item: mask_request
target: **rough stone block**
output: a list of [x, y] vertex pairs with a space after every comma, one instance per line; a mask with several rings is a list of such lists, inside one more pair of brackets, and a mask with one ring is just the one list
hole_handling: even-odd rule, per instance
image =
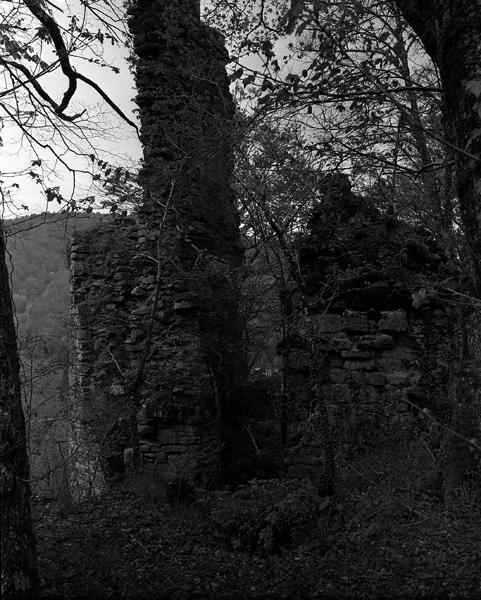
[[120, 383], [121, 382], [115, 381], [111, 384], [109, 391], [110, 395], [115, 396], [121, 396], [125, 394], [126, 392], [125, 386]]
[[338, 335], [331, 340], [330, 347], [335, 351], [343, 351], [352, 349], [353, 344], [352, 340], [346, 335]]
[[125, 340], [126, 347], [125, 348], [126, 352], [132, 353], [135, 355], [139, 354], [146, 347], [142, 344], [133, 344], [131, 343], [131, 339], [130, 337]]
[[344, 351], [341, 354], [342, 358], [348, 359], [359, 360], [365, 360], [373, 358], [374, 355], [373, 352], [369, 352], [355, 349], [352, 350]]
[[371, 411], [373, 406], [377, 413], [378, 407], [380, 410], [381, 396], [381, 391], [376, 387], [369, 385], [367, 388], [367, 404], [371, 404]]
[[113, 278], [116, 281], [128, 281], [132, 279], [132, 274], [129, 272], [121, 271], [117, 271], [119, 272], [116, 272]]
[[385, 351], [379, 356], [384, 366], [383, 371], [390, 372], [406, 370], [415, 370], [417, 367], [417, 358], [413, 350], [410, 348], [402, 346], [398, 346], [393, 349]]
[[358, 348], [362, 350], [372, 350], [376, 351], [390, 349], [394, 348], [394, 342], [392, 336], [384, 333], [376, 333], [378, 334], [365, 335], [361, 337], [357, 345]]
[[157, 442], [162, 445], [167, 445], [176, 444], [178, 440], [178, 435], [175, 431], [168, 429], [163, 429], [158, 432], [156, 438]]
[[348, 385], [344, 384], [333, 384], [325, 387], [324, 391], [328, 404], [335, 404], [335, 405], [349, 402], [351, 398], [351, 391]]
[[421, 403], [425, 401], [426, 397], [426, 393], [422, 388], [415, 386], [413, 387], [407, 388], [407, 395], [410, 401], [411, 401], [417, 404], [421, 402]]
[[174, 454], [184, 454], [186, 450], [185, 446], [178, 444], [174, 444], [176, 445], [164, 445], [163, 444], [162, 449], [167, 455]]
[[411, 371], [409, 374], [408, 378], [407, 383], [408, 386], [417, 387], [420, 381], [421, 377], [421, 372], [419, 371]]
[[344, 383], [346, 379], [346, 371], [343, 369], [331, 369], [329, 373], [329, 377], [332, 383], [339, 384]]
[[136, 286], [131, 290], [131, 294], [132, 296], [141, 297], [146, 296], [147, 293], [145, 289], [144, 289], [140, 286]]
[[338, 357], [331, 357], [330, 361], [330, 365], [333, 367], [342, 367], [344, 362], [342, 358]]
[[148, 285], [155, 284], [155, 276], [153, 275], [148, 275], [140, 278], [142, 285]]
[[345, 311], [343, 315], [342, 322], [342, 330], [347, 332], [360, 333], [365, 333], [369, 332], [369, 324], [366, 312], [349, 311]]
[[355, 360], [346, 360], [344, 364], [344, 368], [351, 370], [371, 370], [375, 369], [375, 359], [369, 359], [367, 360], [361, 360], [363, 361]]
[[154, 462], [156, 457], [156, 453], [150, 452], [144, 452], [142, 455], [143, 459], [150, 462]]
[[155, 430], [153, 423], [150, 421], [138, 421], [137, 425], [137, 429], [139, 436], [144, 437], [149, 437]]
[[[196, 435], [194, 431], [187, 429], [186, 430], [178, 432], [178, 438], [179, 442], [185, 445], [189, 445], [196, 444], [199, 439], [199, 435]], [[202, 437], [206, 439], [205, 433]]]
[[191, 314], [197, 312], [199, 308], [197, 304], [191, 301], [187, 300], [179, 300], [174, 303], [173, 310], [180, 314]]
[[372, 386], [384, 386], [386, 382], [386, 378], [384, 374], [377, 372], [372, 372], [367, 374], [367, 379], [368, 383]]
[[306, 318], [306, 325], [308, 325], [313, 333], [336, 333], [340, 331], [342, 327], [342, 319], [340, 315], [332, 314], [326, 314], [322, 315], [311, 315]]
[[408, 394], [406, 389], [395, 389], [394, 391], [388, 394], [386, 399], [388, 403], [392, 405], [395, 410], [403, 404], [408, 404], [407, 399], [408, 401]]
[[386, 383], [389, 385], [397, 386], [406, 385], [409, 379], [409, 372], [403, 371], [394, 371], [396, 372], [385, 373]]
[[399, 310], [397, 311], [383, 312], [382, 317], [379, 322], [378, 325], [379, 330], [383, 332], [402, 332], [407, 331], [408, 327], [408, 322], [406, 312], [403, 310]]
[[130, 341], [133, 343], [137, 341], [141, 338], [142, 338], [144, 334], [144, 330], [139, 328], [132, 328], [130, 331]]

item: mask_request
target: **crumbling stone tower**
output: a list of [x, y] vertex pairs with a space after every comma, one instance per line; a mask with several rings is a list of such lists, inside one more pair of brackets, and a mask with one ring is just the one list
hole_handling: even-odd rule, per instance
[[224, 408], [234, 392], [240, 368], [234, 279], [242, 256], [233, 192], [230, 185], [233, 162], [231, 146], [234, 108], [225, 69], [228, 58], [221, 35], [200, 22], [200, 4], [198, 0], [135, 0], [129, 10], [129, 25], [133, 36], [136, 59], [137, 101], [140, 113], [144, 161], [141, 177], [144, 194], [143, 204], [139, 212], [139, 232], [136, 262], [138, 281], [132, 293], [138, 300], [131, 326], [130, 344], [133, 395], [138, 406], [140, 449], [144, 464], [149, 464], [167, 481], [211, 481], [219, 475], [222, 444], [220, 429]]
[[127, 463], [134, 467], [140, 454], [141, 463], [155, 471], [164, 482], [208, 483], [217, 479], [221, 471], [223, 414], [235, 391], [243, 371], [237, 322], [235, 282], [242, 255], [233, 193], [230, 184], [233, 162], [231, 146], [234, 108], [225, 70], [227, 55], [221, 35], [201, 23], [199, 2], [190, 0], [137, 0], [130, 8], [130, 27], [133, 35], [144, 160], [141, 176], [143, 201], [137, 216], [122, 223], [109, 223], [75, 236], [71, 253], [71, 410], [72, 484], [76, 497], [100, 491], [104, 485], [123, 476]]
[[[291, 429], [295, 431], [296, 421], [306, 423], [322, 401], [329, 417], [332, 451], [345, 456], [379, 446], [382, 440], [393, 440], [412, 436], [416, 428], [424, 426], [425, 420], [419, 418], [425, 408], [441, 422], [450, 422], [452, 409], [450, 403], [451, 374], [448, 365], [452, 362], [456, 322], [456, 300], [443, 279], [452, 277], [447, 258], [430, 231], [410, 224], [389, 214], [383, 214], [366, 199], [353, 193], [348, 179], [344, 175], [334, 174], [325, 179], [323, 189], [299, 248], [299, 262], [303, 283], [292, 293], [290, 331], [280, 346], [284, 354], [286, 389], [291, 402]], [[299, 444], [289, 450], [286, 461], [290, 475], [294, 477], [317, 477], [324, 460], [326, 436], [308, 430]], [[440, 443], [439, 433], [433, 428], [431, 432], [433, 446]]]

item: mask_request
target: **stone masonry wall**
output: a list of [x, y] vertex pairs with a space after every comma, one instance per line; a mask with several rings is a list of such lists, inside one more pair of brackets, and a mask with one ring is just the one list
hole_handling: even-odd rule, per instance
[[86, 231], [76, 233], [71, 246], [70, 260], [72, 293], [70, 310], [71, 344], [70, 392], [71, 446], [71, 487], [76, 497], [98, 492], [108, 483], [124, 473], [124, 455], [133, 452], [138, 445], [135, 418], [129, 396], [129, 377], [131, 340], [129, 319], [136, 305], [135, 297], [131, 295], [133, 268], [134, 244], [137, 234], [137, 225], [132, 221], [122, 227], [114, 224], [103, 224]]
[[[73, 446], [77, 446], [75, 464], [79, 487], [101, 487], [103, 481], [122, 476], [126, 462], [136, 463], [137, 447], [143, 467], [152, 469], [166, 482], [214, 482], [221, 474], [224, 443], [222, 436], [223, 415], [242, 377], [243, 359], [239, 348], [236, 279], [242, 256], [234, 198], [230, 182], [232, 170], [232, 136], [234, 107], [225, 70], [228, 58], [221, 35], [201, 23], [199, 0], [137, 0], [129, 6], [129, 25], [133, 35], [144, 160], [140, 180], [145, 194], [135, 223], [122, 232], [115, 229], [98, 229], [77, 237], [72, 248], [72, 307], [74, 366], [72, 370]], [[92, 463], [96, 464], [92, 483]]]
[[167, 481], [213, 481], [220, 475], [223, 443], [220, 426], [225, 408], [236, 388], [243, 367], [239, 352], [236, 304], [236, 271], [242, 257], [233, 193], [231, 188], [233, 107], [225, 67], [228, 59], [221, 36], [200, 22], [198, 0], [138, 0], [131, 5], [129, 25], [134, 39], [137, 85], [144, 159], [141, 180], [144, 190], [144, 200], [139, 212], [138, 252], [140, 275], [134, 293], [137, 300], [136, 322], [131, 325], [139, 355], [130, 365], [139, 375], [135, 394], [138, 407], [140, 447], [144, 461]]
[[[238, 264], [241, 253], [238, 218], [234, 204], [235, 199], [231, 184], [233, 164], [232, 139], [234, 106], [225, 69], [228, 57], [221, 34], [201, 23], [198, 14], [198, 2], [194, 0], [138, 0], [131, 5], [129, 26], [134, 37], [134, 49], [137, 57], [136, 72], [138, 94], [136, 98], [141, 118], [141, 138], [144, 149], [144, 163], [141, 180], [145, 190], [144, 205], [141, 211], [140, 245], [153, 241], [159, 222], [164, 221], [162, 244], [176, 249], [183, 259], [196, 263], [200, 251], [216, 256], [229, 263]], [[169, 210], [165, 210], [168, 201]]]
[[[323, 196], [311, 219], [309, 231], [301, 244], [300, 257], [304, 286], [294, 292], [292, 299], [292, 318], [289, 336], [282, 344], [286, 359], [288, 393], [293, 400], [292, 422], [306, 420], [315, 410], [320, 398], [327, 405], [336, 451], [344, 454], [377, 445], [379, 438], [414, 427], [420, 409], [427, 408], [442, 421], [448, 408], [449, 367], [447, 362], [452, 344], [452, 318], [449, 302], [443, 302], [435, 291], [441, 289], [443, 278], [449, 276], [447, 261], [429, 232], [412, 227], [389, 215], [382, 215], [366, 201], [352, 194], [347, 178], [334, 175], [327, 183]], [[311, 433], [287, 453], [290, 476], [316, 476], [322, 461], [322, 442]]]

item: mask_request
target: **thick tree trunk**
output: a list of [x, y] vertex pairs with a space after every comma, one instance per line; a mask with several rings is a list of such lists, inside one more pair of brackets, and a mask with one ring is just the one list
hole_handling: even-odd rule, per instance
[[444, 0], [436, 3], [423, 0], [397, 0], [397, 4], [410, 24], [419, 36], [439, 69], [444, 94], [444, 122], [447, 142], [453, 145], [456, 170], [457, 190], [465, 232], [475, 271], [475, 292], [481, 297], [481, 220], [479, 216], [481, 208], [481, 53], [479, 49], [479, 41], [481, 37], [481, 7], [478, 0]]
[[[439, 69], [443, 89], [445, 137], [453, 151], [455, 163], [456, 189], [459, 201], [467, 247], [463, 277], [465, 292], [481, 299], [481, 55], [479, 44], [481, 37], [481, 6], [478, 0], [395, 0], [404, 16], [419, 36]], [[481, 411], [478, 395], [481, 384], [481, 378], [477, 361], [479, 357], [477, 328], [481, 325], [478, 308], [473, 306], [470, 312], [466, 311], [461, 321], [460, 350], [458, 357], [458, 378], [453, 409], [454, 413], [452, 428], [466, 436], [473, 437], [479, 428]], [[447, 491], [464, 480], [474, 459], [469, 445], [453, 438], [447, 441], [446, 486]]]
[[5, 262], [5, 243], [2, 229], [0, 237], [0, 422], [0, 508], [1, 591], [0, 596], [3, 600], [18, 599], [32, 599], [37, 596], [38, 584], [35, 544], [31, 523], [30, 504], [29, 468], [27, 453], [25, 424], [21, 401], [19, 363], [8, 274]]
[[481, 223], [480, 219], [481, 201], [481, 54], [479, 48], [479, 41], [481, 37], [481, 6], [477, 0], [453, 0], [442, 3], [444, 7], [438, 10], [438, 26], [440, 32], [438, 42], [438, 61], [443, 89], [445, 109], [444, 120], [447, 140], [455, 146], [456, 183], [465, 233], [473, 264], [475, 278], [474, 287], [477, 297], [481, 297]]

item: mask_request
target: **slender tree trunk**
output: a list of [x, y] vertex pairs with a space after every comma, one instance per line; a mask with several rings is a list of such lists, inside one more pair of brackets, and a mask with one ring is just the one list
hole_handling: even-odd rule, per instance
[[[409, 90], [407, 94], [410, 110], [400, 114], [405, 119], [411, 130], [412, 134], [419, 156], [421, 162], [420, 166], [425, 167], [433, 162], [432, 158], [432, 154], [428, 145], [428, 139], [425, 131], [417, 94], [414, 90]], [[405, 31], [405, 26], [400, 16], [396, 16], [396, 53], [399, 60], [401, 73], [406, 87], [410, 86], [413, 80], [411, 72], [409, 54], [404, 37]], [[429, 208], [430, 215], [435, 219], [439, 218], [442, 213], [440, 198], [440, 185], [435, 171], [428, 171], [421, 176], [424, 183], [424, 188], [428, 197], [427, 201]]]
[[22, 409], [19, 364], [8, 273], [5, 261], [5, 243], [2, 229], [0, 234], [0, 424], [0, 511], [1, 591], [0, 596], [2, 600], [19, 599], [34, 599], [38, 592], [38, 580], [34, 538], [31, 524], [30, 503], [29, 468], [27, 453], [25, 421]]
[[465, 233], [475, 272], [474, 292], [481, 298], [481, 222], [480, 218], [481, 202], [481, 53], [479, 47], [479, 41], [481, 37], [481, 6], [477, 0], [445, 0], [438, 12], [437, 25], [439, 29], [438, 50], [438, 61], [443, 89], [445, 110], [444, 121], [447, 140], [456, 147], [454, 151], [457, 190]]
[[[280, 408], [281, 412], [280, 417], [280, 440], [282, 447], [286, 447], [288, 438], [288, 422], [287, 399], [286, 372], [286, 358], [285, 353], [281, 353], [281, 365], [280, 398], [281, 404]], [[280, 340], [283, 341], [287, 338], [289, 326], [288, 328], [291, 310], [291, 292], [286, 284], [282, 283], [279, 291], [281, 327], [280, 325]]]

